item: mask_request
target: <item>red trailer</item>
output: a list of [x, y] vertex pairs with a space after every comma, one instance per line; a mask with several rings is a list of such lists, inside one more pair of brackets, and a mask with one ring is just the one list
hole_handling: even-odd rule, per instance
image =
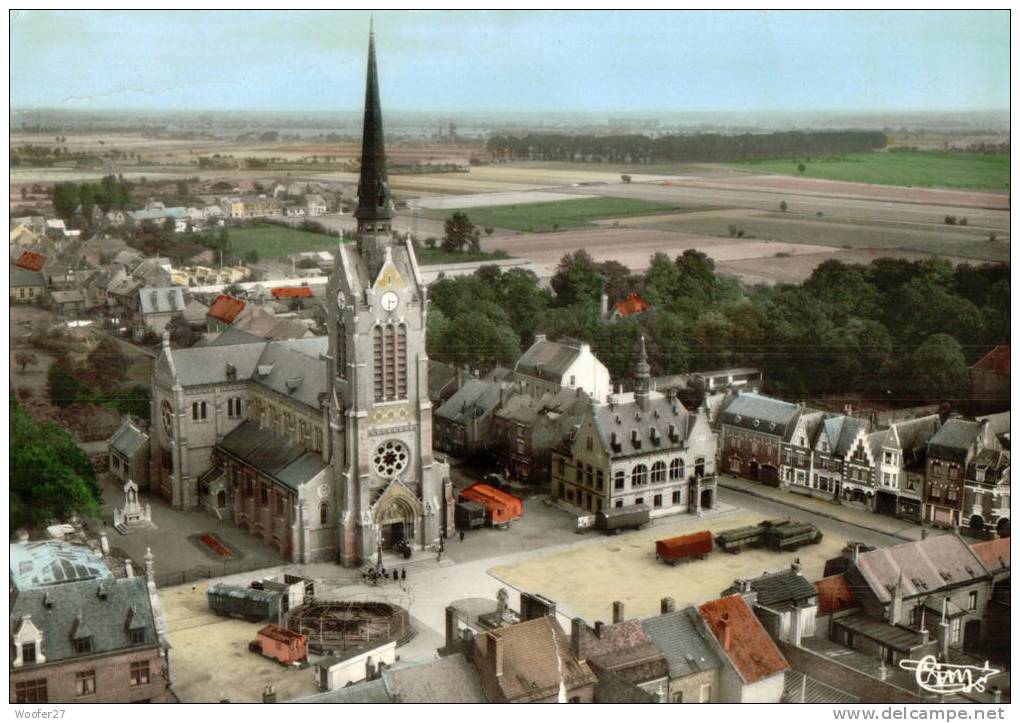
[[268, 624], [258, 632], [253, 647], [264, 656], [275, 660], [284, 665], [288, 665], [306, 660], [308, 652], [308, 642], [306, 636], [273, 624]]
[[656, 541], [656, 558], [671, 565], [675, 565], [681, 561], [693, 558], [704, 559], [713, 549], [713, 541], [712, 534], [708, 531], [700, 531], [690, 534], [662, 540]]
[[486, 521], [492, 526], [506, 526], [513, 520], [522, 518], [522, 500], [513, 495], [481, 482], [477, 482], [461, 491], [459, 496], [461, 502], [474, 502], [483, 506], [486, 511]]

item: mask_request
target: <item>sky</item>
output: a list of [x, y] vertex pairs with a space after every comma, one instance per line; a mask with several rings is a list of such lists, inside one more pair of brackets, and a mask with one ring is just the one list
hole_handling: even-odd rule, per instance
[[[374, 17], [383, 107], [403, 111], [495, 112], [786, 111], [996, 110], [1009, 108], [1009, 11], [865, 11], [527, 11], [376, 11]], [[14, 11], [11, 20], [11, 104], [13, 108], [169, 110], [357, 110], [363, 102], [369, 12], [354, 11], [307, 12], [303, 11]]]

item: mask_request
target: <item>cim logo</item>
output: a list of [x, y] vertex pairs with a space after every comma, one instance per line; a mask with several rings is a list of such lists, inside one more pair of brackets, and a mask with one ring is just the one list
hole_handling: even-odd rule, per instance
[[987, 679], [1002, 671], [989, 667], [987, 660], [983, 667], [964, 665], [956, 665], [938, 662], [935, 656], [929, 655], [918, 661], [908, 659], [900, 661], [899, 667], [905, 670], [914, 671], [916, 681], [923, 690], [938, 694], [984, 692]]

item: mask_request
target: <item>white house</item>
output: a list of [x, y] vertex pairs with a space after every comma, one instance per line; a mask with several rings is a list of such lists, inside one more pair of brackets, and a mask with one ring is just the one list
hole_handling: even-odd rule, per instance
[[546, 393], [555, 393], [563, 389], [582, 389], [597, 402], [605, 402], [611, 390], [610, 372], [592, 352], [589, 344], [568, 338], [557, 342], [548, 341], [544, 334], [539, 334], [530, 348], [518, 359], [509, 381], [520, 382], [525, 392], [534, 397], [539, 397]]

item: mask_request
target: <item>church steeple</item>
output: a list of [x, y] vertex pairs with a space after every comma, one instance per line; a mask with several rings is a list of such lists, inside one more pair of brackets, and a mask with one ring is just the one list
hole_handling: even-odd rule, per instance
[[374, 39], [374, 31], [370, 30], [363, 131], [360, 177], [358, 189], [358, 205], [354, 215], [358, 222], [358, 233], [365, 231], [370, 233], [384, 231], [388, 236], [392, 217], [391, 201], [386, 168], [382, 117]]

